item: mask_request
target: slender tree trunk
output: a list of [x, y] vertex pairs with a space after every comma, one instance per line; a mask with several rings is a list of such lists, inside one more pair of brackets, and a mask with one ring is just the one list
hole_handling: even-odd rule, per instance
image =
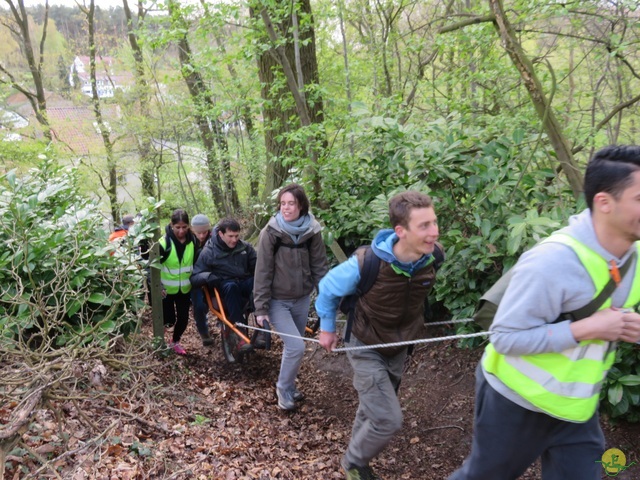
[[521, 77], [552, 146], [563, 171], [567, 178], [575, 196], [579, 196], [583, 190], [583, 184], [582, 177], [575, 161], [568, 141], [563, 133], [562, 128], [545, 94], [542, 86], [536, 74], [531, 61], [525, 54], [505, 13], [502, 0], [489, 0], [490, 7], [495, 17], [495, 27], [502, 41], [503, 45], [514, 65], [520, 73]]
[[[143, 53], [136, 34], [131, 11], [129, 7], [128, 0], [123, 0], [123, 7], [127, 23], [128, 38], [132, 50], [135, 63], [135, 82], [139, 108], [139, 113], [141, 118], [150, 118], [150, 96], [145, 73]], [[151, 143], [151, 138], [147, 135], [137, 135], [137, 146], [141, 164], [141, 180], [142, 190], [145, 196], [150, 197], [156, 197], [155, 193], [153, 172], [154, 168], [153, 151]], [[145, 14], [143, 7], [142, 2], [138, 0], [137, 5], [137, 11], [138, 27], [143, 23]]]
[[117, 167], [113, 152], [113, 144], [110, 137], [109, 127], [104, 121], [102, 113], [100, 100], [97, 89], [96, 68], [95, 53], [96, 49], [95, 40], [95, 1], [91, 0], [88, 8], [80, 7], [87, 18], [88, 23], [90, 70], [90, 74], [92, 94], [92, 100], [96, 122], [102, 138], [106, 154], [108, 175], [107, 194], [109, 199], [111, 214], [115, 224], [118, 220], [117, 183]]
[[[254, 140], [254, 126], [249, 106], [245, 102], [240, 108], [239, 118], [245, 126], [249, 143], [250, 154], [253, 158], [257, 158], [257, 153]], [[248, 173], [250, 181], [250, 197], [254, 199], [258, 197], [259, 183], [259, 172], [256, 172], [255, 169], [249, 168]], [[236, 82], [238, 82], [238, 75], [234, 67], [232, 62], [227, 62], [227, 68], [232, 79]], [[226, 49], [224, 39], [219, 35], [215, 35], [215, 38], [218, 48], [226, 55]]]
[[[196, 108], [194, 115], [206, 153], [209, 176], [209, 181], [213, 199], [219, 214], [232, 215], [239, 207], [238, 199], [234, 181], [231, 174], [227, 143], [221, 130], [218, 119], [210, 120], [206, 112], [211, 112], [215, 105], [200, 73], [196, 67], [186, 33], [187, 29], [186, 22], [178, 10], [179, 6], [175, 0], [170, 0], [167, 5], [177, 27], [183, 31], [177, 41], [178, 50], [182, 74]], [[217, 158], [216, 151], [216, 145], [220, 149], [222, 161]], [[227, 201], [222, 185], [224, 185], [231, 201]]]
[[5, 0], [9, 7], [17, 28], [10, 28], [22, 44], [22, 50], [25, 56], [31, 75], [36, 93], [22, 86], [12, 73], [8, 71], [0, 63], [0, 71], [4, 73], [9, 77], [10, 81], [0, 81], [0, 83], [6, 83], [26, 96], [43, 131], [44, 136], [51, 142], [52, 134], [47, 114], [47, 108], [43, 80], [44, 49], [47, 32], [49, 8], [48, 0], [45, 1], [45, 11], [43, 23], [43, 32], [39, 44], [38, 59], [35, 55], [29, 27], [28, 17], [23, 0], [17, 0], [17, 4], [12, 0]]

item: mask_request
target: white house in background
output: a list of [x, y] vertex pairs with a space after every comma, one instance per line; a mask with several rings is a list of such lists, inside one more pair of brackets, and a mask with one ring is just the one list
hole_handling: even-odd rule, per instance
[[18, 129], [26, 127], [29, 125], [29, 121], [24, 117], [17, 113], [12, 111], [0, 108], [0, 129]]
[[[115, 61], [113, 57], [96, 57], [96, 85], [99, 98], [106, 98], [113, 97], [116, 89], [124, 89], [132, 83], [132, 75], [127, 72], [116, 74], [114, 70]], [[75, 87], [75, 78], [79, 79], [81, 92], [88, 96], [92, 96], [92, 92], [90, 74], [90, 58], [87, 56], [76, 56], [70, 68], [69, 82], [72, 87]]]

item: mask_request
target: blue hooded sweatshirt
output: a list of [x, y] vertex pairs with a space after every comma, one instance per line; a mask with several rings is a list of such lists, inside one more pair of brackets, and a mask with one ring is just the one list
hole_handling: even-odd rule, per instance
[[[335, 332], [336, 313], [342, 297], [355, 293], [360, 277], [360, 269], [357, 256], [352, 255], [348, 260], [335, 267], [320, 281], [318, 295], [314, 306], [320, 319], [320, 329], [328, 332]], [[400, 262], [393, 253], [393, 246], [399, 239], [393, 229], [383, 229], [375, 237], [371, 246], [373, 253], [384, 262], [390, 263], [399, 274], [403, 274], [410, 277], [433, 260], [433, 255], [424, 255], [415, 262]]]

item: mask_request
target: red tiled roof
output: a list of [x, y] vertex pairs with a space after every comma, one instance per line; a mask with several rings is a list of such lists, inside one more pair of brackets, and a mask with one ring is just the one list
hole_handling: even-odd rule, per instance
[[[71, 152], [79, 155], [96, 154], [104, 154], [104, 146], [102, 137], [94, 125], [95, 121], [95, 114], [92, 107], [86, 106], [74, 107], [51, 107], [47, 108], [50, 124], [56, 138]], [[101, 109], [104, 120], [110, 122], [113, 128], [118, 118], [118, 107], [114, 105], [103, 105]]]

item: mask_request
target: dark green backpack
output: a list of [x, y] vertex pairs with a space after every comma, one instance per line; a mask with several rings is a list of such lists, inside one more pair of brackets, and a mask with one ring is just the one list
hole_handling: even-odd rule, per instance
[[[481, 298], [477, 310], [473, 317], [475, 323], [481, 326], [483, 330], [488, 330], [492, 323], [499, 304], [508, 286], [513, 275], [513, 267], [503, 275]], [[609, 281], [605, 286], [600, 293], [585, 306], [571, 312], [562, 313], [553, 323], [555, 323], [566, 320], [576, 321], [587, 317], [595, 313], [606, 300], [611, 296], [617, 285], [616, 281], [611, 277]], [[621, 279], [627, 272], [636, 256], [636, 251], [634, 250], [625, 263], [619, 269]]]

